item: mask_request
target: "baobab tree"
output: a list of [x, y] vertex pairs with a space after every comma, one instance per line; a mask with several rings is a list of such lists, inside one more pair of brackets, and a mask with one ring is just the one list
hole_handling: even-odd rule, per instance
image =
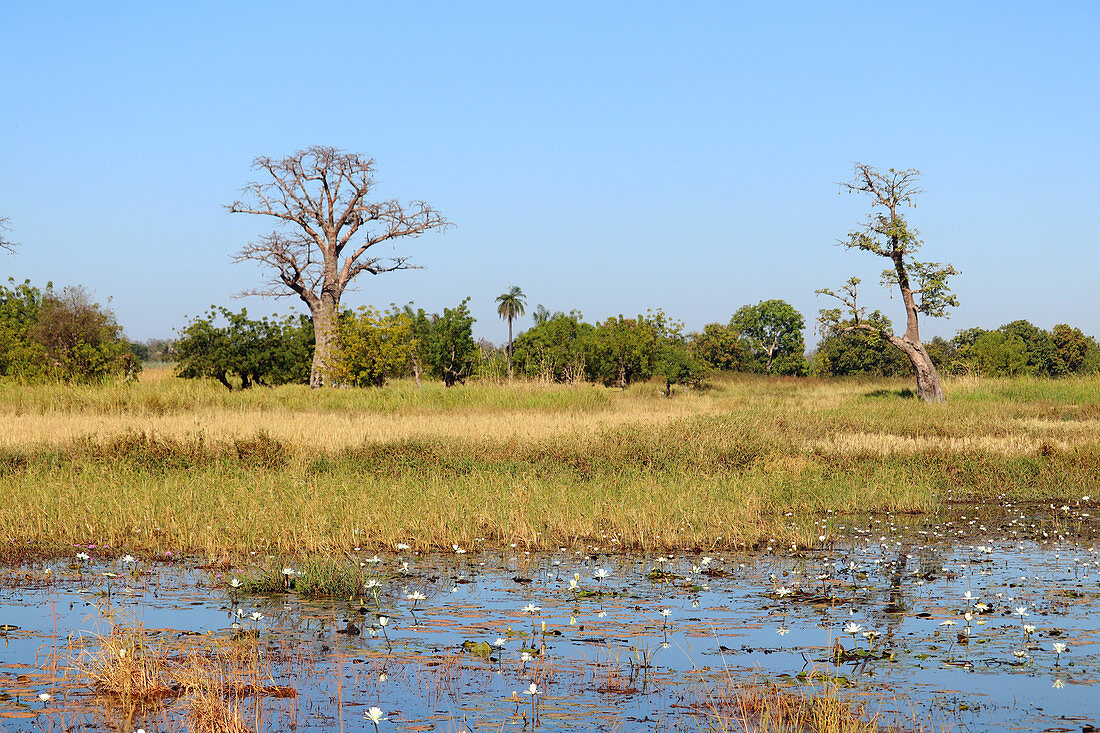
[[326, 146], [314, 146], [277, 160], [267, 157], [256, 157], [251, 168], [264, 172], [264, 179], [244, 186], [245, 198], [226, 206], [231, 212], [266, 215], [279, 220], [277, 229], [240, 249], [234, 261], [260, 261], [272, 275], [265, 286], [243, 294], [279, 297], [297, 295], [310, 309], [315, 333], [315, 346], [310, 379], [311, 386], [320, 387], [331, 381], [329, 369], [338, 351], [338, 321], [342, 296], [354, 278], [364, 273], [375, 274], [415, 268], [404, 256], [374, 257], [377, 244], [447, 228], [450, 223], [426, 202], [414, 200], [405, 207], [395, 199], [379, 201], [367, 200], [375, 187], [375, 160]]
[[883, 321], [869, 322], [863, 318], [866, 310], [857, 306], [858, 277], [850, 279], [840, 293], [825, 288], [815, 292], [837, 298], [846, 306], [851, 318], [843, 319], [841, 309], [828, 309], [821, 312], [821, 321], [838, 335], [860, 329], [877, 333], [907, 356], [916, 371], [916, 395], [926, 402], [943, 403], [945, 399], [940, 377], [920, 338], [918, 316], [942, 317], [959, 303], [947, 285], [948, 278], [959, 273], [949, 264], [918, 262], [912, 258], [922, 243], [917, 237], [919, 231], [909, 226], [900, 209], [906, 205], [912, 206], [914, 197], [923, 191], [916, 186], [921, 172], [914, 169], [881, 171], [867, 164], [856, 163], [852, 180], [840, 185], [850, 192], [867, 193], [871, 199], [872, 211], [866, 223], [838, 242], [847, 247], [867, 251], [890, 260], [892, 265], [882, 272], [882, 285], [899, 288], [906, 313], [906, 331], [900, 336], [887, 332], [879, 324]]
[[513, 320], [525, 313], [525, 296], [519, 286], [511, 286], [508, 292], [499, 295], [496, 299], [498, 315], [508, 323], [509, 335], [507, 353], [507, 364], [509, 380], [513, 376], [512, 353], [513, 349], [512, 326]]

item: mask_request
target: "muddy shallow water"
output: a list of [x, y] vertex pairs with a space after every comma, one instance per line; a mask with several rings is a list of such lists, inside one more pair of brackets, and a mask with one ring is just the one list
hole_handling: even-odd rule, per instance
[[712, 708], [715, 690], [767, 682], [817, 695], [827, 689], [909, 727], [962, 730], [1085, 730], [1100, 723], [1100, 546], [1088, 507], [1057, 507], [1041, 513], [1008, 506], [977, 519], [962, 512], [936, 523], [914, 517], [822, 518], [823, 546], [809, 550], [786, 547], [760, 552], [628, 556], [614, 552], [614, 544], [529, 554], [515, 548], [432, 555], [357, 553], [354, 561], [381, 584], [353, 599], [304, 601], [295, 591], [265, 596], [245, 595], [229, 585], [251, 569], [202, 569], [191, 563], [103, 557], [102, 548], [74, 548], [72, 557], [0, 569], [0, 730], [169, 730], [185, 728], [186, 694], [173, 694], [134, 708], [100, 693], [79, 668], [115, 624], [139, 628], [151, 646], [180, 652], [252, 638], [267, 685], [234, 698], [248, 727], [268, 731], [375, 731], [365, 716], [373, 705], [385, 714], [379, 730], [708, 730], [721, 725]]

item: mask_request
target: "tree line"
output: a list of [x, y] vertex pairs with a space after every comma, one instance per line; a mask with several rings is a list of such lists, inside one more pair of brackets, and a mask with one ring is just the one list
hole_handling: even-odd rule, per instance
[[[1097, 342], [1069, 324], [1057, 324], [1049, 333], [1023, 320], [993, 330], [967, 329], [948, 340], [937, 338], [925, 344], [919, 334], [920, 317], [944, 317], [958, 302], [948, 284], [958, 273], [951, 265], [914, 259], [923, 243], [903, 213], [919, 193], [919, 170], [878, 169], [859, 162], [840, 190], [868, 196], [871, 209], [866, 221], [837, 243], [887, 259], [882, 284], [899, 292], [905, 311], [905, 329], [897, 335], [886, 315], [859, 306], [859, 278], [851, 278], [840, 290], [818, 289], [844, 307], [822, 309], [817, 320], [821, 340], [812, 356], [805, 355], [803, 316], [782, 299], [740, 307], [726, 324], [711, 323], [695, 334], [660, 310], [633, 317], [617, 316], [590, 325], [578, 312], [551, 312], [539, 305], [534, 313], [534, 326], [513, 339], [513, 322], [526, 311], [525, 295], [515, 285], [496, 299], [499, 315], [508, 322], [508, 345], [502, 350], [473, 340], [468, 300], [433, 315], [408, 307], [342, 309], [342, 294], [357, 276], [413, 268], [406, 256], [375, 257], [376, 245], [447, 229], [452, 224], [424, 201], [372, 200], [375, 167], [372, 158], [318, 145], [279, 159], [257, 157], [252, 165], [262, 178], [244, 186], [244, 198], [226, 206], [230, 212], [273, 217], [277, 228], [241, 248], [236, 260], [261, 262], [271, 279], [251, 294], [299, 297], [311, 314], [254, 320], [219, 306], [190, 322], [175, 343], [127, 344], [110, 311], [92, 302], [81, 288], [39, 289], [25, 283], [0, 289], [0, 375], [92, 380], [115, 374], [136, 375], [142, 358], [167, 357], [177, 362], [180, 376], [215, 379], [228, 388], [307, 382], [312, 386], [380, 385], [392, 378], [428, 376], [453, 386], [475, 375], [533, 378], [559, 382], [585, 380], [623, 387], [638, 381], [661, 378], [669, 395], [675, 385], [698, 385], [713, 370], [789, 375], [915, 375], [917, 396], [928, 402], [945, 401], [939, 371], [1000, 376], [1096, 373], [1100, 368]], [[9, 229], [7, 218], [0, 218], [0, 249], [13, 250], [16, 244], [1, 235]]]

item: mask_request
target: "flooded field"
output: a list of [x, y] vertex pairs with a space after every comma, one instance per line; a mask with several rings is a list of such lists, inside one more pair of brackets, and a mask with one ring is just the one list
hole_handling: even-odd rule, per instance
[[354, 593], [315, 598], [321, 585], [304, 564], [258, 554], [251, 566], [216, 566], [174, 557], [133, 558], [102, 546], [74, 546], [72, 555], [0, 570], [0, 731], [260, 730], [264, 731], [573, 730], [749, 730], [781, 700], [824, 699], [856, 710], [883, 729], [1088, 731], [1100, 723], [1100, 568], [1095, 521], [1085, 500], [1069, 507], [999, 507], [971, 517], [963, 508], [949, 518], [904, 517], [820, 518], [821, 540], [815, 548], [781, 547], [644, 557], [615, 552], [615, 542], [535, 554], [516, 548], [455, 547], [449, 554], [420, 555], [402, 546], [383, 556], [351, 551], [339, 561], [355, 580]]

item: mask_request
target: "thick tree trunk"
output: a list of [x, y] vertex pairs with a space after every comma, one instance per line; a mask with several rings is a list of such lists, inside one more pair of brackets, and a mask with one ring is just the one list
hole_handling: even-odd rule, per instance
[[890, 343], [901, 350], [910, 360], [914, 368], [916, 376], [916, 394], [921, 400], [931, 403], [944, 403], [946, 399], [938, 372], [926, 350], [920, 341], [913, 342], [906, 339], [893, 336], [887, 336]]
[[938, 372], [922, 344], [918, 349], [919, 356], [915, 358], [911, 357], [916, 373], [917, 395], [921, 400], [932, 403], [944, 403], [946, 399]]
[[317, 388], [331, 386], [332, 378], [331, 370], [337, 358], [339, 349], [337, 328], [338, 320], [338, 304], [333, 298], [326, 298], [323, 293], [321, 298], [315, 303], [310, 303], [315, 339], [315, 346], [310, 377], [310, 387]]

